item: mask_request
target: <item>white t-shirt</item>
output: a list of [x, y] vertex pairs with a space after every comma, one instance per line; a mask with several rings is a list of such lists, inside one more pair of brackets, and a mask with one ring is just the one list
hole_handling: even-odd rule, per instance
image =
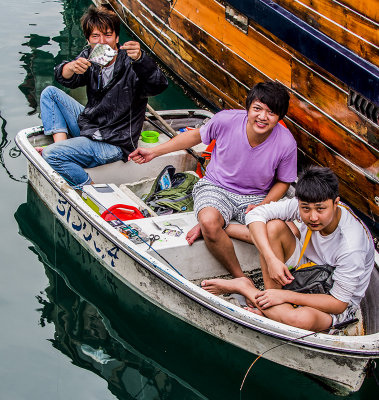
[[114, 63], [107, 67], [103, 67], [102, 70], [103, 87], [107, 85], [111, 78], [112, 80], [115, 63]]
[[[303, 256], [319, 265], [326, 264], [336, 267], [333, 274], [334, 285], [329, 293], [339, 300], [353, 305], [358, 306], [368, 287], [374, 263], [375, 255], [374, 244], [370, 233], [363, 223], [346, 208], [341, 206], [341, 217], [336, 230], [329, 235], [323, 236], [317, 231], [312, 232], [311, 238]], [[297, 198], [281, 201], [257, 207], [246, 215], [246, 225], [258, 221], [266, 223], [270, 220], [277, 219], [292, 221], [296, 220], [300, 221], [301, 244], [303, 244], [308, 227], [301, 221]]]

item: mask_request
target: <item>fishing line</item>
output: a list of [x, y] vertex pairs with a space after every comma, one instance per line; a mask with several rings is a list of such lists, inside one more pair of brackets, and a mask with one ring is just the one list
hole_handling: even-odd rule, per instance
[[[133, 97], [134, 87], [134, 82], [132, 79], [130, 87], [130, 106], [129, 129], [129, 135], [130, 141], [134, 149], [135, 150], [136, 150], [136, 146], [134, 144], [132, 137], [132, 117], [133, 101], [134, 95]], [[132, 68], [135, 76], [136, 74]], [[138, 138], [137, 140], [137, 147], [138, 145]], [[141, 49], [140, 51], [142, 51]]]
[[[130, 237], [132, 237], [136, 236], [152, 250], [164, 261], [177, 273], [184, 278], [185, 278], [169, 261], [156, 250], [146, 241], [141, 237], [136, 229], [134, 229], [119, 218], [111, 211], [100, 202], [101, 201], [96, 200], [100, 205], [102, 207], [109, 213], [117, 219], [123, 225], [129, 230], [132, 232], [133, 236]], [[62, 176], [71, 186], [74, 190], [80, 190], [88, 196], [91, 197], [89, 193], [86, 192], [83, 188], [76, 185], [68, 179]]]
[[[54, 274], [55, 298], [54, 305], [55, 317], [58, 322], [59, 311], [58, 302], [58, 275], [56, 271], [57, 271], [57, 249], [56, 226], [57, 220], [54, 216], [53, 228], [54, 248]], [[57, 394], [59, 394], [59, 390], [61, 379], [61, 370], [60, 363], [58, 363], [57, 377], [56, 386]], [[58, 350], [59, 334], [59, 333], [56, 333], [55, 338], [57, 341], [57, 348]], [[58, 353], [57, 356], [58, 358]]]
[[264, 355], [270, 351], [282, 346], [290, 344], [298, 341], [307, 337], [331, 330], [332, 329], [340, 329], [350, 324], [358, 322], [359, 320], [358, 318], [354, 318], [338, 324], [336, 324], [328, 328], [313, 332], [293, 339], [290, 339], [284, 342], [274, 346], [269, 349], [265, 351], [257, 357], [255, 359], [249, 367], [242, 381], [240, 388], [240, 400], [242, 399], [242, 390], [246, 379], [250, 371], [256, 362]]

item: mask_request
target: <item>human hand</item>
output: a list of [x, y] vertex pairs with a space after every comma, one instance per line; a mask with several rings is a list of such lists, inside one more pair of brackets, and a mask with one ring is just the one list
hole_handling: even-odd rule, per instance
[[282, 289], [269, 289], [260, 292], [255, 295], [256, 305], [261, 309], [265, 309], [288, 302], [286, 299], [286, 295], [287, 295], [286, 291]]
[[119, 48], [123, 49], [127, 51], [127, 55], [135, 61], [137, 61], [141, 56], [141, 54], [140, 43], [135, 41], [129, 41], [127, 42], [126, 42]]
[[146, 163], [152, 160], [155, 156], [152, 150], [147, 148], [138, 148], [128, 155], [128, 160], [133, 160], [135, 163], [140, 164]]
[[86, 58], [81, 57], [67, 64], [68, 67], [71, 72], [77, 74], [84, 74], [91, 64]]
[[292, 282], [294, 278], [285, 264], [279, 260], [277, 260], [277, 261], [269, 263], [267, 263], [268, 271], [270, 277], [273, 281], [282, 286], [286, 285]]
[[248, 205], [245, 212], [246, 214], [250, 211], [262, 204], [263, 203], [258, 203], [260, 204], [252, 204]]

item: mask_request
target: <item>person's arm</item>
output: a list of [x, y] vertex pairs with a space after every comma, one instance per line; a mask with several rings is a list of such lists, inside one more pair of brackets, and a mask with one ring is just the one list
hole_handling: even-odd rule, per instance
[[72, 78], [75, 74], [81, 75], [85, 73], [91, 64], [88, 60], [82, 57], [77, 58], [79, 59], [74, 60], [63, 65], [62, 72], [62, 76], [63, 78], [68, 80]]
[[328, 294], [310, 294], [300, 293], [288, 290], [280, 289], [268, 289], [256, 294], [255, 299], [258, 307], [264, 310], [277, 305], [287, 303], [311, 307], [324, 312], [334, 314], [340, 314], [347, 308], [348, 304], [347, 302], [343, 302]]
[[267, 265], [270, 278], [280, 285], [285, 285], [293, 281], [293, 277], [288, 268], [275, 254], [268, 239], [268, 235], [266, 223], [271, 220], [278, 219], [285, 221], [292, 221], [299, 218], [298, 207], [298, 202], [296, 198], [277, 202], [273, 202], [255, 208], [246, 215], [246, 225], [248, 226], [253, 242], [262, 256], [264, 257]]
[[247, 213], [258, 206], [266, 204], [268, 204], [273, 201], [277, 201], [281, 199], [289, 189], [290, 183], [285, 182], [277, 181], [272, 187], [262, 202], [258, 204], [254, 205], [255, 204], [250, 204], [246, 209], [246, 213]]
[[126, 50], [127, 54], [133, 61], [137, 61], [141, 58], [142, 54], [141, 48], [140, 47], [140, 43], [135, 41], [127, 41], [129, 42], [125, 42], [121, 47], [120, 45], [120, 49]]
[[275, 254], [269, 242], [266, 223], [258, 221], [248, 225], [248, 226], [253, 242], [264, 259], [267, 265], [268, 270], [270, 278], [279, 284], [283, 286], [292, 282], [294, 278], [293, 277], [288, 268]]
[[142, 90], [143, 95], [147, 97], [150, 96], [154, 96], [159, 94], [168, 87], [168, 80], [152, 58], [149, 57], [145, 52], [141, 50], [139, 42], [129, 41], [123, 44], [119, 49], [126, 50], [127, 54], [132, 60], [132, 67], [136, 75], [137, 75], [139, 84]]
[[64, 61], [59, 65], [55, 67], [54, 72], [55, 78], [57, 82], [66, 87], [74, 89], [86, 85], [89, 78], [89, 68], [92, 64], [87, 60], [88, 54], [88, 49], [81, 52], [75, 60], [71, 61]]
[[129, 154], [128, 160], [132, 160], [136, 163], [141, 164], [148, 162], [157, 157], [172, 152], [189, 148], [201, 143], [200, 129], [194, 129], [180, 134], [172, 139], [160, 145], [150, 148], [137, 148], [136, 150]]

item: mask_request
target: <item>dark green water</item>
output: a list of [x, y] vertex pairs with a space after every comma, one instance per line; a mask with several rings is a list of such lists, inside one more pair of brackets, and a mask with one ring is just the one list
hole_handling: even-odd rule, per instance
[[[102, 272], [101, 266], [59, 225], [26, 183], [26, 162], [16, 149], [13, 140], [17, 132], [23, 128], [40, 124], [38, 109], [39, 94], [44, 87], [53, 82], [53, 66], [63, 59], [71, 59], [85, 44], [77, 22], [90, 1], [64, 1], [23, 0], [4, 2], [0, 15], [0, 47], [2, 52], [0, 71], [1, 154], [0, 181], [1, 254], [0, 273], [0, 398], [13, 400], [24, 399], [204, 399], [239, 399], [239, 386], [252, 358], [243, 352], [181, 323], [151, 305], [126, 288], [122, 296], [127, 302], [120, 302], [118, 296], [109, 296], [101, 291], [101, 282], [90, 280], [84, 266]], [[242, 399], [338, 399], [308, 377], [261, 359], [249, 375], [243, 391]], [[195, 107], [193, 103], [178, 86], [171, 84], [169, 89], [150, 103], [157, 109]], [[378, 397], [378, 390], [372, 378], [367, 380], [359, 392], [349, 397], [353, 399], [373, 399]], [[128, 39], [124, 31], [120, 40]]]

